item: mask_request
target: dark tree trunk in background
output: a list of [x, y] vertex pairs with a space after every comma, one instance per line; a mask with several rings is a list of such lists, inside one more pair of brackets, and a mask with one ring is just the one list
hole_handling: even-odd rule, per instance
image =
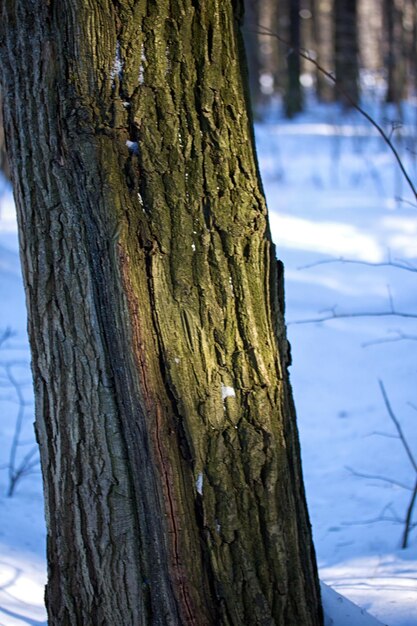
[[287, 371], [288, 347], [285, 335], [282, 272], [275, 259], [256, 164], [243, 84], [238, 2], [229, 0], [135, 2], [130, 0], [87, 2], [83, 0], [2, 0], [0, 21], [0, 65], [6, 130], [18, 215], [21, 252], [27, 298], [36, 404], [36, 430], [40, 446], [46, 503], [48, 558], [47, 610], [50, 626], [206, 626], [237, 625], [318, 626], [322, 623], [316, 567], [302, 479], [296, 422]]
[[342, 91], [347, 93], [357, 102], [359, 98], [359, 70], [358, 47], [357, 20], [357, 4], [356, 0], [334, 0], [334, 46], [335, 68], [336, 87], [337, 87], [335, 94], [337, 99], [347, 106], [351, 106], [349, 100], [343, 95]]
[[288, 40], [290, 45], [290, 49], [287, 54], [287, 82], [284, 100], [286, 116], [291, 118], [297, 113], [301, 112], [303, 107], [302, 91], [300, 80], [300, 72], [301, 68], [300, 57], [297, 51], [301, 48], [300, 0], [287, 0], [288, 6], [289, 25]]
[[[403, 7], [403, 2], [399, 0], [384, 0], [384, 11], [385, 31], [386, 35], [385, 42], [385, 63], [387, 70], [387, 85], [386, 102], [399, 104], [404, 97], [406, 92], [406, 77], [404, 53], [404, 34], [402, 25]], [[413, 53], [416, 54], [416, 49]]]
[[[313, 25], [314, 47], [315, 58], [320, 66], [331, 72], [334, 66], [334, 51], [333, 38], [334, 22], [332, 12], [332, 5], [331, 0], [312, 0], [312, 15]], [[320, 71], [316, 70], [316, 88], [318, 99], [323, 102], [330, 102], [334, 100], [334, 84], [329, 81]]]
[[244, 38], [249, 77], [249, 83], [253, 109], [256, 115], [256, 110], [261, 100], [260, 81], [261, 65], [260, 56], [260, 48], [259, 35], [256, 31], [260, 23], [259, 0], [245, 0], [245, 25]]

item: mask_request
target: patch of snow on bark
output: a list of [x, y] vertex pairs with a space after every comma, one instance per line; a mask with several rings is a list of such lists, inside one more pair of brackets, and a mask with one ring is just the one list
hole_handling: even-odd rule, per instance
[[203, 474], [200, 472], [198, 475], [196, 482], [196, 489], [199, 495], [203, 496]]
[[227, 386], [222, 385], [221, 392], [223, 402], [226, 398], [230, 397], [234, 397], [236, 396], [235, 391], [233, 387]]

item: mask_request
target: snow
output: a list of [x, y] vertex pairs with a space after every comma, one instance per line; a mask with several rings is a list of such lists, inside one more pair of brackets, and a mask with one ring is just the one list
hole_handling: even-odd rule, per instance
[[233, 387], [227, 386], [222, 385], [221, 390], [222, 400], [224, 401], [226, 398], [231, 397], [235, 397], [235, 391]]
[[115, 55], [112, 69], [110, 75], [114, 86], [114, 80], [117, 75], [121, 81], [123, 75], [123, 61], [121, 55], [121, 48], [120, 43], [121, 42], [117, 41]]
[[[417, 530], [411, 531], [408, 549], [400, 550], [405, 515], [411, 492], [397, 483], [412, 487], [416, 477], [383, 400], [378, 380], [382, 380], [391, 404], [415, 456], [417, 452], [416, 374], [417, 370], [416, 319], [396, 317], [345, 317], [323, 322], [303, 323], [308, 319], [318, 319], [330, 311], [342, 314], [389, 310], [389, 306], [408, 313], [417, 313], [415, 273], [390, 266], [372, 266], [388, 261], [417, 265], [417, 209], [391, 154], [373, 129], [355, 114], [342, 116], [337, 106], [315, 107], [293, 123], [272, 119], [256, 128], [259, 159], [270, 211], [271, 226], [279, 257], [285, 261], [287, 322], [293, 360], [291, 374], [300, 431], [305, 481], [321, 579], [327, 626], [417, 625]], [[5, 497], [8, 473], [0, 470], [0, 626], [44, 625], [43, 588], [45, 583], [44, 530], [40, 476], [35, 474], [22, 479], [12, 500]], [[4, 304], [0, 310], [0, 329], [11, 326], [17, 333], [0, 353], [2, 363], [11, 359], [29, 362], [25, 331], [24, 297], [18, 266], [16, 228], [10, 194], [0, 180], [0, 296]], [[0, 467], [7, 462], [17, 405], [3, 399], [7, 390], [0, 388]], [[392, 135], [413, 179], [417, 181], [417, 157], [411, 147], [415, 111], [409, 104], [407, 124]], [[24, 440], [32, 442], [32, 407], [26, 407]], [[374, 109], [379, 119], [395, 119], [395, 111]], [[233, 387], [222, 385], [222, 400], [235, 394]], [[203, 494], [203, 473], [196, 477], [196, 491]], [[320, 262], [342, 258], [361, 262]]]
[[201, 473], [199, 473], [196, 482], [196, 489], [199, 495], [202, 496], [203, 494], [203, 474]]
[[[126, 140], [126, 145], [129, 151], [136, 155], [139, 154], [139, 147], [138, 142], [130, 141], [132, 140]], [[139, 196], [141, 194], [138, 194], [138, 198]]]
[[145, 53], [145, 48], [143, 42], [141, 45], [141, 64], [140, 66], [138, 80], [140, 85], [143, 85], [145, 81], [145, 69], [147, 61]]
[[336, 592], [324, 583], [321, 583], [321, 592], [324, 609], [324, 626], [383, 626], [382, 623], [370, 615], [363, 609], [354, 604], [347, 599]]

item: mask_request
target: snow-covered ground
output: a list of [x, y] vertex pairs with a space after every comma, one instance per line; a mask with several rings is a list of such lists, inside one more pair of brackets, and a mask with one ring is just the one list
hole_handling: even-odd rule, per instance
[[[397, 196], [413, 202], [391, 154], [369, 126], [355, 114], [342, 118], [337, 108], [319, 108], [293, 122], [271, 122], [257, 127], [258, 152], [270, 210], [273, 235], [286, 268], [287, 321], [293, 356], [292, 379], [298, 412], [306, 486], [323, 588], [328, 626], [373, 626], [378, 622], [332, 592], [326, 584], [389, 626], [417, 626], [417, 529], [411, 532], [407, 550], [400, 549], [406, 511], [416, 475], [389, 416], [378, 380], [382, 381], [393, 410], [401, 424], [412, 451], [417, 458], [417, 405], [416, 390], [417, 360], [417, 319], [391, 316], [343, 317], [322, 322], [298, 323], [334, 314], [399, 311], [417, 315], [417, 273], [389, 266], [370, 266], [389, 261], [417, 268], [417, 207], [396, 200]], [[0, 626], [44, 625], [43, 588], [45, 578], [44, 535], [40, 475], [32, 474], [19, 483], [14, 498], [6, 498], [7, 470], [0, 470]], [[24, 297], [19, 273], [17, 245], [12, 202], [0, 183], [0, 327], [11, 326], [17, 333], [0, 352], [0, 362], [16, 361], [14, 374], [26, 382], [29, 374], [19, 363], [29, 360], [25, 337]], [[0, 466], [7, 463], [17, 406], [11, 389], [0, 387]], [[410, 125], [393, 134], [413, 179], [417, 181], [415, 147]], [[20, 459], [30, 448], [33, 416], [31, 406], [26, 407]], [[340, 257], [365, 263], [318, 263]], [[0, 384], [5, 372], [0, 369]]]

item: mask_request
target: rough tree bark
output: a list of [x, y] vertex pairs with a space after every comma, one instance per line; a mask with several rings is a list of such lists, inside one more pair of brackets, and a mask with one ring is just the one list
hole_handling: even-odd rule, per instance
[[6, 132], [17, 206], [36, 394], [36, 430], [40, 446], [46, 502], [49, 576], [46, 597], [50, 625], [246, 625], [316, 626], [322, 623], [315, 560], [305, 501], [293, 404], [287, 375], [288, 353], [283, 316], [282, 273], [276, 262], [259, 181], [243, 86], [238, 2], [230, 0], [89, 1], [83, 0], [3, 0], [1, 7], [0, 58]]
[[1, 91], [0, 94], [0, 171], [6, 178], [10, 179], [10, 173], [6, 150], [3, 123], [2, 109], [1, 102]]

